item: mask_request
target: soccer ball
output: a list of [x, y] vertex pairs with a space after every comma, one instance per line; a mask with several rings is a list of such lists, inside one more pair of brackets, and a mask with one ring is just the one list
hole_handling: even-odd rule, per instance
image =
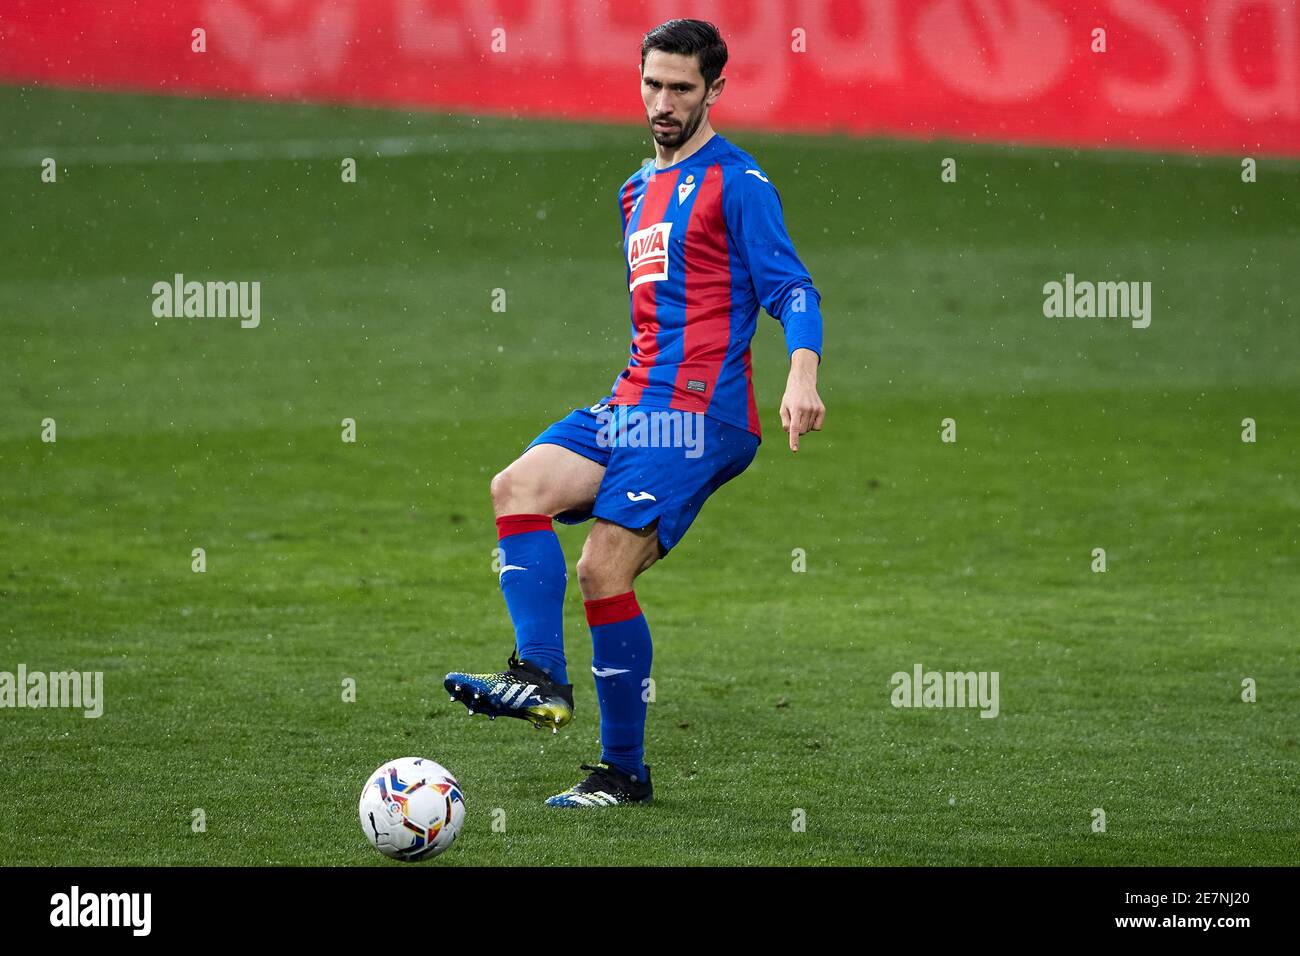
[[413, 862], [437, 856], [452, 844], [463, 825], [465, 808], [460, 786], [454, 777], [438, 763], [424, 758], [406, 757], [386, 762], [371, 775], [362, 791], [359, 802], [359, 818], [362, 829], [373, 846], [388, 857], [407, 862]]

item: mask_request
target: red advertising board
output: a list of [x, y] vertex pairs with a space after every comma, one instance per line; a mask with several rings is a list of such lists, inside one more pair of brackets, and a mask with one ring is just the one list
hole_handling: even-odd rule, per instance
[[640, 100], [633, 72], [647, 28], [674, 15], [716, 21], [730, 46], [729, 84], [715, 115], [719, 125], [787, 130], [1300, 156], [1300, 0], [703, 0], [688, 3], [653, 0], [30, 0], [0, 0], [0, 81], [201, 94], [318, 100], [508, 114], [640, 122]]

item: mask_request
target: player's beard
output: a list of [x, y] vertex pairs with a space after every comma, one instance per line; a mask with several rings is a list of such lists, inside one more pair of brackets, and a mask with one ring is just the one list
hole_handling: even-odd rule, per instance
[[676, 131], [669, 133], [659, 133], [654, 128], [654, 120], [648, 116], [647, 121], [652, 133], [652, 137], [659, 146], [670, 148], [680, 147], [690, 139], [698, 129], [702, 122], [705, 114], [705, 107], [703, 101], [699, 106]]

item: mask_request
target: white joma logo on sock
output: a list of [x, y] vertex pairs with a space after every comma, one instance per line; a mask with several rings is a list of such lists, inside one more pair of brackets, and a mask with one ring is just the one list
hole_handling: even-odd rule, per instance
[[596, 669], [593, 665], [592, 672], [596, 677], [606, 677], [628, 673], [629, 669], [605, 668]]
[[506, 565], [501, 568], [499, 573], [499, 577], [503, 576], [507, 571], [520, 570], [526, 570], [526, 567], [522, 566]]

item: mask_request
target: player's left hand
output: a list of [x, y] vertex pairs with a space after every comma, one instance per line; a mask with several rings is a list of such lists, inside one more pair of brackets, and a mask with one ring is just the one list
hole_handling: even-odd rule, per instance
[[788, 434], [791, 452], [798, 452], [800, 436], [809, 431], [821, 431], [824, 422], [825, 407], [817, 392], [815, 377], [809, 378], [792, 369], [780, 407], [782, 427]]

